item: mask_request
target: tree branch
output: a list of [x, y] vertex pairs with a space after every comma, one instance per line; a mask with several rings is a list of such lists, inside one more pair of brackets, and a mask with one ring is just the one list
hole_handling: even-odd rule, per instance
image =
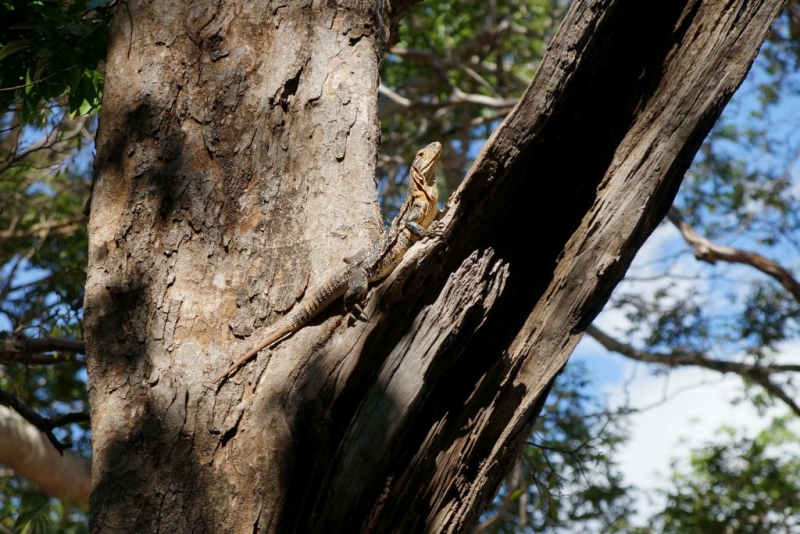
[[695, 257], [699, 260], [712, 264], [719, 260], [731, 263], [739, 263], [749, 265], [764, 273], [776, 280], [792, 294], [796, 300], [800, 303], [800, 284], [787, 269], [757, 253], [727, 246], [716, 245], [706, 238], [700, 235], [687, 223], [678, 209], [673, 206], [670, 210], [667, 217], [679, 230], [688, 244], [693, 248]]
[[[0, 332], [0, 339], [2, 343], [0, 347], [0, 362], [15, 362], [31, 364], [46, 365], [73, 361], [77, 361], [75, 354], [85, 353], [85, 344], [83, 340], [51, 337], [47, 336], [39, 338], [28, 338], [20, 334], [9, 335], [9, 333]], [[46, 356], [35, 355], [52, 351], [74, 353], [58, 357], [50, 355]]]
[[40, 222], [26, 229], [17, 231], [18, 230], [11, 229], [0, 231], [0, 243], [6, 243], [15, 240], [25, 239], [38, 236], [43, 238], [52, 233], [59, 236], [70, 235], [78, 229], [86, 224], [86, 216], [81, 215], [58, 221], [54, 220]]
[[8, 406], [46, 435], [48, 439], [57, 450], [63, 455], [63, 451], [72, 446], [71, 442], [67, 441], [63, 443], [54, 435], [53, 430], [54, 428], [75, 422], [89, 422], [89, 417], [87, 413], [79, 412], [65, 415], [51, 420], [40, 415], [28, 406], [18, 397], [8, 392], [0, 390], [0, 405]]
[[461, 70], [470, 78], [478, 84], [490, 91], [494, 92], [496, 88], [472, 68], [468, 67], [462, 63], [451, 58], [446, 58], [428, 51], [411, 49], [396, 46], [391, 48], [390, 53], [395, 55], [419, 59], [423, 61], [439, 72], [449, 68]]
[[[52, 166], [62, 159], [59, 155], [63, 144], [81, 136], [88, 140], [92, 137], [86, 130], [87, 117], [81, 117], [71, 120], [65, 113], [57, 123], [50, 126], [44, 137], [27, 147], [22, 147], [19, 142], [21, 138], [19, 134], [23, 129], [21, 123], [12, 126], [18, 129], [17, 135], [14, 136], [14, 145], [9, 151], [7, 156], [1, 160], [0, 170], [1, 174], [20, 164], [31, 155], [41, 151], [50, 150], [49, 162], [48, 166]], [[64, 151], [65, 156], [70, 151]], [[64, 131], [65, 127], [71, 127]], [[56, 156], [55, 161], [52, 156]]]
[[669, 354], [660, 354], [636, 349], [613, 338], [595, 326], [591, 325], [586, 329], [586, 333], [600, 343], [606, 349], [634, 360], [664, 365], [672, 368], [684, 366], [692, 366], [704, 368], [723, 373], [731, 373], [739, 375], [746, 381], [758, 383], [769, 393], [784, 402], [796, 415], [800, 417], [800, 406], [785, 392], [783, 388], [770, 379], [770, 375], [783, 372], [800, 372], [800, 365], [756, 365], [716, 360], [698, 352], [676, 352]]
[[[382, 517], [373, 524], [411, 527], [409, 510], [418, 510], [442, 531], [455, 532], [477, 519], [478, 503], [487, 503], [526, 438], [555, 375], [629, 266], [635, 251], [667, 212], [692, 156], [749, 66], [755, 52], [780, 8], [777, 1], [739, 3], [735, 9], [710, 3], [625, 3], [575, 2], [519, 104], [485, 144], [467, 177], [448, 203], [451, 208], [442, 221], [441, 237], [418, 246], [376, 291], [369, 322], [345, 334], [343, 345], [364, 347], [370, 361], [384, 361], [338, 445], [335, 461], [342, 471], [326, 479], [322, 491], [340, 497], [319, 510], [318, 525], [345, 525], [351, 520], [339, 502], [363, 502], [372, 490], [357, 486], [346, 473], [359, 472], [366, 481], [376, 474], [392, 485], [374, 501]], [[385, 465], [414, 431], [419, 413], [434, 430], [415, 437], [413, 457], [405, 448], [402, 469]], [[365, 456], [361, 448], [396, 413], [402, 414], [382, 444]], [[375, 302], [392, 302], [392, 315], [378, 310]], [[447, 475], [469, 472], [470, 484]], [[335, 361], [336, 355], [329, 351], [320, 360]], [[325, 377], [337, 372], [333, 369], [314, 372]], [[406, 302], [425, 302], [415, 309]]]
[[495, 108], [508, 108], [509, 110], [517, 103], [517, 99], [511, 99], [499, 98], [470, 93], [465, 93], [457, 88], [453, 88], [452, 94], [449, 98], [437, 102], [423, 101], [416, 101], [406, 98], [382, 84], [379, 87], [379, 93], [389, 99], [394, 103], [401, 107], [406, 108], [416, 107], [420, 108], [441, 109], [458, 105], [473, 104]]

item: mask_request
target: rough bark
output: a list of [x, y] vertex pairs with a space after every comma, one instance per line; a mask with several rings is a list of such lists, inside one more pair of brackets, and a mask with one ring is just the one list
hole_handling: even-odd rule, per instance
[[401, 267], [371, 294], [364, 322], [345, 321], [339, 304], [216, 389], [210, 380], [250, 347], [249, 334], [283, 313], [378, 232], [375, 191], [377, 65], [389, 27], [401, 13], [382, 6], [277, 6], [187, 5], [163, 1], [121, 4], [114, 26], [97, 153], [97, 174], [90, 225], [90, 269], [86, 295], [87, 351], [94, 440], [92, 526], [93, 531], [244, 532], [457, 532], [469, 528], [512, 464], [558, 371], [645, 239], [668, 210], [683, 173], [707, 131], [743, 77], [782, 3], [774, 0], [651, 3], [632, 0], [576, 1], [520, 104], [488, 142], [454, 201], [441, 235], [413, 248]]
[[292, 307], [310, 284], [319, 283], [349, 255], [379, 234], [380, 217], [376, 207], [375, 165], [379, 128], [376, 116], [379, 53], [387, 25], [383, 6], [304, 6], [297, 4], [163, 2], [122, 2], [113, 23], [96, 163], [98, 171], [90, 221], [90, 269], [86, 295], [87, 353], [94, 442], [92, 525], [93, 531], [240, 531], [245, 528], [274, 529], [285, 507], [292, 431], [283, 393], [299, 370], [300, 346], [329, 333], [337, 320], [308, 329], [283, 348], [297, 351], [294, 356], [276, 358], [278, 374], [269, 373], [259, 391], [243, 388], [217, 396], [209, 380], [251, 345], [246, 336]]

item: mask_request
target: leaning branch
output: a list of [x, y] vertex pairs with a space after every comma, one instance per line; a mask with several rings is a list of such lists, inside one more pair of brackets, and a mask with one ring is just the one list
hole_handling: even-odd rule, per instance
[[[51, 337], [29, 338], [19, 334], [11, 335], [0, 333], [6, 335], [0, 335], [0, 363], [8, 363], [12, 362], [39, 365], [48, 365], [73, 361], [77, 361], [76, 354], [85, 354], [85, 344], [83, 340]], [[42, 354], [54, 351], [68, 354], [59, 354], [58, 356]]]
[[17, 475], [40, 487], [47, 495], [69, 502], [88, 506], [91, 486], [89, 461], [70, 451], [64, 451], [63, 456], [37, 428], [11, 408], [0, 406], [0, 463], [12, 470]]
[[470, 93], [466, 93], [457, 88], [453, 88], [452, 94], [449, 98], [437, 102], [425, 101], [414, 101], [404, 97], [381, 83], [379, 87], [379, 93], [387, 98], [397, 105], [404, 108], [412, 108], [439, 109], [468, 104], [477, 105], [493, 108], [511, 109], [517, 103], [517, 99], [502, 98]]
[[800, 284], [789, 271], [771, 260], [757, 253], [732, 247], [719, 245], [713, 243], [705, 237], [701, 236], [687, 223], [678, 209], [673, 206], [668, 213], [668, 219], [679, 229], [685, 240], [694, 250], [695, 257], [699, 260], [712, 264], [716, 261], [722, 261], [749, 265], [775, 279], [789, 291], [799, 303], [800, 301]]
[[54, 419], [49, 419], [40, 415], [34, 410], [28, 406], [18, 397], [10, 393], [0, 390], [0, 405], [6, 406], [12, 409], [46, 435], [46, 436], [51, 443], [62, 455], [64, 450], [73, 445], [68, 441], [63, 443], [53, 434], [53, 429], [74, 422], [89, 422], [89, 417], [88, 413], [81, 412], [68, 414]]
[[62, 220], [57, 220], [45, 221], [36, 224], [26, 229], [17, 230], [11, 229], [0, 231], [0, 243], [5, 243], [13, 241], [35, 237], [45, 238], [49, 235], [60, 236], [66, 236], [71, 235], [86, 225], [86, 217], [82, 215]]
[[591, 325], [586, 329], [586, 333], [596, 340], [606, 349], [634, 360], [664, 365], [670, 368], [692, 366], [704, 368], [722, 373], [732, 373], [741, 376], [744, 380], [761, 385], [768, 393], [784, 402], [796, 415], [800, 417], [800, 406], [785, 392], [783, 388], [772, 380], [770, 376], [778, 373], [793, 372], [800, 372], [800, 365], [757, 365], [726, 361], [722, 361], [711, 358], [700, 352], [676, 352], [668, 354], [662, 354], [640, 350], [619, 341], [610, 336], [595, 326]]

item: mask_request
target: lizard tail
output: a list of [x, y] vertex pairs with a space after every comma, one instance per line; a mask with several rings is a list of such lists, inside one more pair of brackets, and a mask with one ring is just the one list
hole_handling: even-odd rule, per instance
[[343, 272], [318, 288], [310, 294], [308, 298], [301, 302], [296, 309], [273, 327], [267, 337], [246, 354], [234, 363], [215, 379], [214, 383], [218, 384], [228, 377], [249, 361], [257, 356], [260, 351], [266, 349], [297, 331], [334, 300], [344, 294], [346, 278]]

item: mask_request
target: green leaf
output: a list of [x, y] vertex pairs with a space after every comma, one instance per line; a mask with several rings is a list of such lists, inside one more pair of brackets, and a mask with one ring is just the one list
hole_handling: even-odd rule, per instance
[[510, 495], [510, 500], [515, 500], [519, 499], [522, 495], [526, 493], [526, 488], [519, 488]]
[[84, 100], [80, 105], [78, 109], [78, 113], [81, 115], [88, 115], [94, 108], [94, 104], [86, 100]]
[[24, 39], [18, 39], [5, 44], [0, 51], [0, 61], [13, 54], [22, 50], [29, 48], [31, 44], [28, 40]]

